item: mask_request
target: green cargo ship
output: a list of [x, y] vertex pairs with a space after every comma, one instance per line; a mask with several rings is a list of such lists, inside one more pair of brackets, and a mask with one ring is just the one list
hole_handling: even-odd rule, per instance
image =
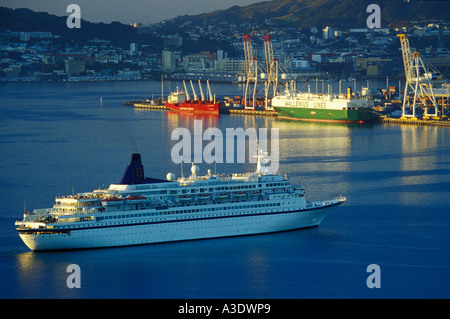
[[293, 91], [287, 91], [283, 94], [279, 94], [272, 99], [272, 107], [278, 112], [278, 118], [283, 119], [306, 121], [331, 122], [348, 123], [364, 123], [372, 120], [373, 101], [365, 98], [356, 98], [352, 97], [351, 90], [348, 90], [347, 94], [343, 95], [305, 93]]

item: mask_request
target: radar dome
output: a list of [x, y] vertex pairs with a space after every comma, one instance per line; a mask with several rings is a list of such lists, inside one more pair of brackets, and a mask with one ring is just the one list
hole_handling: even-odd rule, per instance
[[168, 181], [172, 181], [175, 180], [176, 176], [175, 178], [175, 174], [170, 172], [170, 174], [169, 172], [166, 176], [166, 178]]
[[192, 165], [191, 169], [191, 173], [194, 175], [197, 175], [199, 172], [199, 167], [196, 165]]

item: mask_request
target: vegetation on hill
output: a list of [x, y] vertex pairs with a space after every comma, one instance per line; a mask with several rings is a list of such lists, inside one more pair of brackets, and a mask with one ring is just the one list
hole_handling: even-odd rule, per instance
[[[274, 0], [272, 1], [265, 1], [242, 7], [234, 6], [228, 9], [198, 15], [177, 17], [174, 21], [181, 24], [186, 21], [202, 21], [206, 19], [213, 19], [219, 21], [225, 21], [238, 24], [244, 22], [262, 22], [269, 19], [282, 24], [294, 26], [299, 28], [330, 25], [342, 28], [365, 28], [367, 18], [370, 13], [366, 12], [368, 5], [375, 2], [371, 0]], [[423, 20], [450, 20], [450, 1], [427, 1], [423, 0], [397, 1], [382, 0], [375, 3], [381, 7], [381, 15], [382, 27], [393, 27], [406, 26], [410, 21]]]

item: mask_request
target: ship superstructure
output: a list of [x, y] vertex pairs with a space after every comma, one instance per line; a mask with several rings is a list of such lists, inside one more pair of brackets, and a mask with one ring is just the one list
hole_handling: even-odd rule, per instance
[[332, 207], [340, 205], [346, 199], [341, 197], [332, 200], [312, 202], [305, 201], [305, 190], [299, 186], [292, 185], [288, 179], [278, 175], [270, 174], [264, 164], [262, 153], [258, 158], [257, 172], [242, 174], [222, 175], [212, 174], [209, 170], [206, 175], [199, 176], [198, 166], [192, 165], [190, 176], [176, 179], [173, 173], [167, 174], [167, 179], [145, 178], [140, 154], [133, 154], [130, 162], [119, 184], [112, 184], [107, 188], [65, 197], [57, 197], [52, 208], [38, 209], [24, 214], [23, 220], [16, 222], [17, 231], [24, 242], [32, 250], [62, 250], [144, 244], [184, 240], [267, 233], [316, 226], [324, 219]]

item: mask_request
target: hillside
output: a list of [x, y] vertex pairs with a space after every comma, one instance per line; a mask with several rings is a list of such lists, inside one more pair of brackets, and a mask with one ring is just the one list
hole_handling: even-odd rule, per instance
[[4, 7], [0, 7], [0, 31], [10, 30], [11, 31], [49, 31], [56, 35], [60, 35], [67, 39], [80, 40], [86, 40], [94, 38], [98, 38], [110, 40], [121, 39], [129, 39], [135, 37], [136, 33], [131, 26], [125, 25], [118, 22], [113, 22], [109, 24], [101, 23], [93, 23], [82, 20], [80, 29], [69, 29], [66, 25], [67, 16], [60, 17], [46, 13], [33, 11], [28, 9], [11, 9]]
[[[188, 21], [203, 25], [205, 21], [212, 23], [221, 21], [238, 24], [246, 22], [253, 23], [260, 23], [269, 19], [282, 25], [300, 28], [315, 26], [319, 27], [328, 25], [340, 28], [366, 28], [366, 20], [369, 15], [366, 11], [368, 5], [375, 2], [372, 0], [271, 0], [245, 6], [234, 6], [228, 9], [195, 15], [188, 15], [176, 17], [166, 24], [164, 28], [177, 27]], [[35, 12], [28, 9], [11, 9], [0, 6], [0, 31], [8, 30], [15, 31], [49, 31], [69, 39], [78, 40], [85, 40], [95, 38], [114, 40], [124, 39], [129, 40], [138, 39], [139, 37], [131, 26], [116, 22], [108, 24], [102, 23], [93, 23], [82, 20], [82, 29], [70, 29], [66, 27], [66, 16], [60, 17], [41, 12]], [[408, 25], [411, 20], [441, 20], [450, 21], [450, 1], [428, 1], [410, 0], [410, 2], [387, 0], [381, 0], [376, 2], [381, 7], [381, 27], [395, 27]]]
[[[274, 0], [261, 2], [244, 7], [234, 6], [228, 9], [192, 16], [181, 16], [174, 19], [174, 23], [181, 24], [186, 21], [201, 22], [205, 20], [225, 21], [238, 24], [245, 22], [264, 22], [267, 18], [285, 25], [289, 25], [301, 28], [320, 25], [330, 25], [343, 28], [366, 28], [366, 20], [369, 15], [366, 11], [367, 6], [375, 1], [371, 0]], [[437, 19], [450, 20], [450, 1], [427, 1], [411, 0], [410, 2], [385, 0], [376, 2], [381, 8], [382, 27], [392, 27], [405, 26], [412, 20], [424, 20]]]

